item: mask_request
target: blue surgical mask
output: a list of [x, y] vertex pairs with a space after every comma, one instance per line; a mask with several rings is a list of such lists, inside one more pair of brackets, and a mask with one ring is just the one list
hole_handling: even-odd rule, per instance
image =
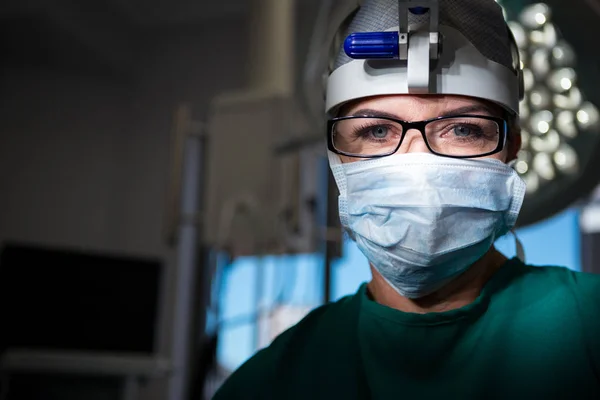
[[481, 258], [491, 247], [496, 239], [505, 234], [514, 227], [526, 190], [525, 183], [511, 167], [496, 159], [454, 159], [426, 153], [409, 153], [350, 163], [342, 163], [337, 155], [329, 152], [330, 165], [339, 189], [339, 210], [341, 223], [373, 266], [398, 293], [409, 298], [419, 298], [438, 290]]

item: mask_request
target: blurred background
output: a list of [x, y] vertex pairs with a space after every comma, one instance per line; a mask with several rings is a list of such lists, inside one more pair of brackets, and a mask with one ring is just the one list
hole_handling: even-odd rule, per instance
[[[27, 0], [0, 3], [0, 400], [208, 399], [234, 369], [317, 306], [355, 292], [361, 283], [370, 279], [366, 259], [339, 230], [336, 205], [337, 193], [326, 162], [323, 83], [337, 29], [361, 2], [357, 0], [107, 0], [101, 4], [61, 0]], [[517, 232], [530, 264], [557, 265], [594, 273], [600, 273], [600, 127], [600, 63], [596, 40], [600, 35], [600, 0], [550, 0], [546, 3], [506, 0], [501, 3], [520, 49], [526, 94], [521, 106], [524, 146], [514, 167], [529, 185]], [[511, 258], [517, 252], [512, 235], [498, 240], [497, 247]]]

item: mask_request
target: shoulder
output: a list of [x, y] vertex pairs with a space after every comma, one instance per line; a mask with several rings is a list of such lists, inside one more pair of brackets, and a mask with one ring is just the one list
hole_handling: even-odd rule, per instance
[[532, 279], [551, 284], [560, 284], [563, 288], [574, 292], [580, 295], [593, 299], [600, 300], [600, 274], [595, 274], [571, 270], [565, 267], [559, 266], [538, 266], [524, 265], [524, 267]]
[[[595, 366], [595, 370], [600, 372], [600, 342], [598, 339], [600, 335], [600, 274], [573, 271], [565, 268], [547, 267], [550, 273], [561, 277], [561, 281], [566, 282], [566, 286], [568, 291], [564, 293], [566, 298], [570, 295], [574, 300], [576, 307], [572, 310], [574, 314], [578, 315], [581, 324], [582, 332], [582, 338], [586, 344], [587, 352], [591, 361]], [[596, 377], [600, 380], [600, 375]]]
[[580, 310], [588, 319], [599, 322], [597, 325], [597, 333], [600, 334], [600, 318], [597, 317], [600, 315], [600, 274], [589, 273], [585, 272], [579, 272], [569, 270], [561, 272], [566, 275], [565, 279], [568, 280], [570, 289], [578, 300], [580, 306]]
[[519, 278], [517, 279], [524, 284], [531, 285], [550, 285], [555, 288], [561, 288], [565, 290], [573, 290], [579, 293], [592, 296], [596, 296], [600, 300], [600, 274], [595, 274], [576, 271], [570, 269], [563, 266], [549, 265], [533, 265], [525, 264], [517, 260], [511, 260], [512, 267], [517, 272], [512, 275]]
[[600, 335], [600, 299], [600, 274], [596, 274], [570, 270], [566, 267], [554, 266], [534, 266], [521, 264], [521, 282], [523, 290], [548, 296], [552, 295], [562, 305], [572, 304], [572, 312], [578, 314], [588, 330]]
[[238, 398], [255, 399], [271, 398], [265, 391], [273, 392], [275, 383], [281, 385], [287, 376], [293, 376], [299, 368], [309, 368], [317, 363], [315, 358], [324, 352], [330, 353], [340, 346], [338, 333], [352, 324], [353, 318], [357, 318], [358, 308], [354, 306], [357, 295], [342, 298], [339, 301], [316, 308], [298, 323], [280, 335], [267, 347], [259, 351], [230, 376], [215, 395], [214, 400], [222, 400]]
[[511, 307], [531, 311], [536, 306], [536, 312], [547, 313], [553, 318], [578, 319], [588, 330], [600, 333], [600, 318], [596, 318], [600, 313], [600, 275], [576, 271], [560, 266], [537, 266], [525, 264], [516, 259], [511, 259], [504, 270], [500, 270], [499, 277], [494, 281], [493, 290], [496, 304], [500, 307]]

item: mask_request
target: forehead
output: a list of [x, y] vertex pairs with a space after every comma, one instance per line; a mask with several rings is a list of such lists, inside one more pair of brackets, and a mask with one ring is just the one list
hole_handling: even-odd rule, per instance
[[396, 115], [398, 118], [406, 120], [416, 120], [432, 118], [442, 115], [450, 114], [456, 111], [463, 113], [496, 116], [500, 117], [504, 114], [501, 107], [489, 101], [466, 96], [450, 95], [386, 95], [359, 99], [348, 103], [340, 109], [339, 116], [353, 115], [361, 112], [361, 110], [378, 111]]

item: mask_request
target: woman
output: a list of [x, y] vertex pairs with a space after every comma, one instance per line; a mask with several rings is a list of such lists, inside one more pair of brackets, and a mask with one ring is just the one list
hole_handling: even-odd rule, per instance
[[525, 193], [525, 184], [507, 164], [515, 158], [520, 146], [518, 106], [523, 91], [517, 50], [499, 6], [492, 0], [451, 0], [412, 2], [387, 0], [366, 0], [348, 27], [345, 48], [338, 56], [328, 81], [327, 96], [329, 161], [340, 192], [339, 205], [341, 223], [369, 261], [373, 278], [354, 295], [317, 309], [242, 366], [223, 386], [214, 399], [415, 399], [600, 398], [600, 276], [572, 272], [565, 268], [527, 266], [517, 258], [509, 260], [493, 248], [493, 242], [514, 227]]

